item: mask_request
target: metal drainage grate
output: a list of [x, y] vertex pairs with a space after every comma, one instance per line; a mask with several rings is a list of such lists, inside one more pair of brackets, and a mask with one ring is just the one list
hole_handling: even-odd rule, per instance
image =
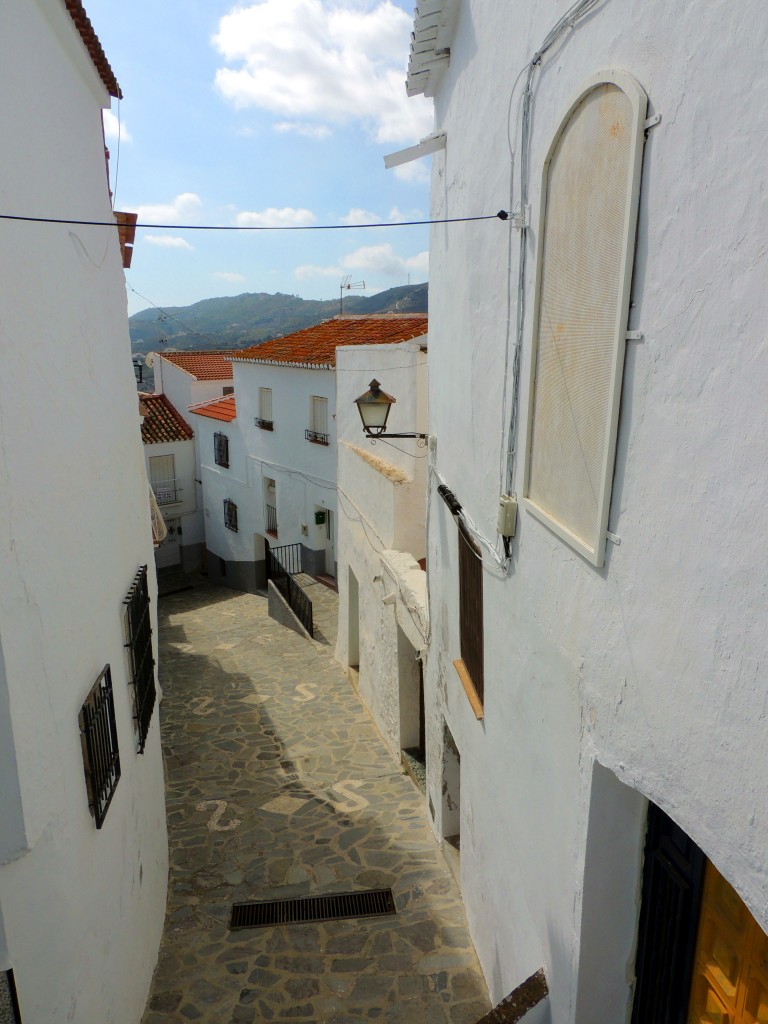
[[352, 892], [261, 901], [233, 904], [230, 923], [230, 929], [255, 928], [274, 925], [315, 922], [396, 914], [396, 910], [391, 889], [387, 888]]

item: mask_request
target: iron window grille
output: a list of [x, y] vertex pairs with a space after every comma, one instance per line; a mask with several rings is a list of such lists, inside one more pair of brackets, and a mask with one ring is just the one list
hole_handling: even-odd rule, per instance
[[266, 532], [277, 538], [278, 536], [278, 524], [276, 507], [269, 504], [265, 504], [266, 518]]
[[237, 505], [229, 499], [224, 499], [224, 524], [226, 528], [234, 532], [238, 532], [238, 514]]
[[217, 431], [214, 435], [214, 455], [216, 464], [225, 468], [229, 468], [229, 447], [228, 436]]
[[84, 769], [90, 811], [94, 818], [96, 827], [101, 828], [121, 774], [112, 683], [110, 667], [107, 663], [92, 687], [79, 713], [79, 721]]
[[126, 607], [125, 626], [126, 641], [125, 646], [128, 651], [131, 675], [130, 682], [134, 690], [134, 717], [137, 733], [138, 753], [144, 753], [156, 697], [147, 575], [147, 565], [140, 568], [124, 601]]
[[459, 549], [460, 645], [461, 657], [471, 679], [480, 702], [484, 700], [483, 615], [483, 570], [482, 555], [478, 546], [467, 530], [462, 521], [459, 521], [458, 545]]

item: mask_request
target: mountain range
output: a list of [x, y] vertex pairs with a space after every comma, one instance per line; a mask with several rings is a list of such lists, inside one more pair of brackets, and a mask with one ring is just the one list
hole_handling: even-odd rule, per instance
[[[181, 350], [234, 349], [242, 348], [308, 327], [339, 314], [340, 300], [305, 300], [296, 295], [259, 293], [244, 293], [237, 296], [206, 299], [185, 307], [149, 308], [128, 318], [133, 355], [172, 349]], [[350, 295], [343, 296], [343, 312], [351, 314], [372, 314], [388, 312], [418, 313], [428, 311], [428, 284], [392, 288], [369, 297]]]

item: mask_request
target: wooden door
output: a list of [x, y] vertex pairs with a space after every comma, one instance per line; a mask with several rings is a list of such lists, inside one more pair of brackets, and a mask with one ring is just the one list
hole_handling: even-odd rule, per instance
[[736, 892], [709, 861], [706, 868], [687, 1024], [768, 1024], [768, 939]]

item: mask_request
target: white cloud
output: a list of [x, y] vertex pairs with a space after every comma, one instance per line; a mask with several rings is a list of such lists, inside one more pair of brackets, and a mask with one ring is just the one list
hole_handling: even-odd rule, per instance
[[276, 132], [283, 133], [293, 133], [319, 140], [325, 139], [331, 136], [331, 131], [327, 126], [323, 125], [300, 122], [288, 122], [284, 121], [275, 123], [273, 127]]
[[304, 279], [315, 277], [341, 277], [350, 272], [359, 273], [367, 276], [401, 279], [410, 275], [426, 279], [428, 275], [429, 259], [428, 251], [424, 251], [413, 256], [405, 258], [398, 255], [391, 244], [384, 243], [377, 245], [361, 247], [342, 258], [339, 264], [323, 266], [308, 264], [297, 267], [294, 273], [297, 278]]
[[187, 240], [179, 236], [160, 235], [144, 235], [143, 240], [150, 244], [162, 247], [184, 249], [193, 251], [193, 248]]
[[302, 280], [314, 277], [332, 277], [341, 278], [344, 272], [340, 266], [323, 266], [308, 264], [299, 266], [295, 269], [294, 273], [297, 279]]
[[215, 84], [220, 94], [238, 108], [257, 107], [300, 124], [328, 126], [361, 122], [369, 127], [377, 143], [397, 143], [421, 138], [433, 128], [432, 103], [423, 97], [407, 99], [404, 84], [412, 17], [389, 0], [263, 0], [237, 7], [221, 19], [213, 43], [228, 65], [216, 71]]
[[108, 140], [117, 140], [119, 136], [121, 142], [132, 142], [132, 135], [128, 130], [124, 122], [118, 120], [117, 116], [110, 110], [105, 109], [103, 112], [103, 121], [105, 137]]
[[340, 218], [340, 223], [350, 225], [367, 224], [382, 223], [383, 219], [379, 214], [360, 208], [351, 208], [348, 213]]
[[399, 180], [416, 185], [429, 184], [430, 180], [430, 167], [427, 161], [429, 158], [423, 158], [416, 161], [412, 161], [398, 166], [393, 169], [395, 175]]
[[183, 193], [176, 196], [172, 203], [139, 205], [137, 209], [139, 222], [158, 223], [177, 222], [194, 216], [202, 206], [202, 201], [196, 193]]
[[246, 278], [245, 275], [235, 272], [214, 272], [213, 276], [218, 279], [219, 279], [234, 283], [240, 283], [245, 282]]
[[243, 211], [237, 214], [236, 220], [237, 226], [250, 227], [275, 227], [306, 226], [314, 223], [317, 218], [309, 209], [285, 207], [286, 208], [268, 208], [262, 211]]

